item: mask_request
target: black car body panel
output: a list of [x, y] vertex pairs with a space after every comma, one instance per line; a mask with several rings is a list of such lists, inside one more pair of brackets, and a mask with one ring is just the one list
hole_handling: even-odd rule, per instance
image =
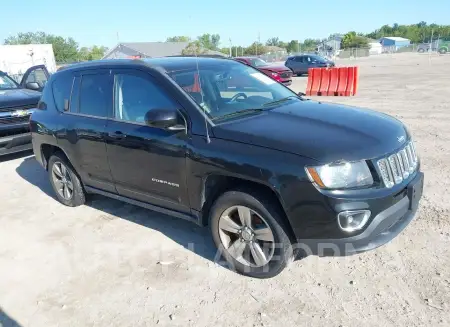
[[[417, 177], [423, 182], [420, 166], [406, 179], [390, 188], [383, 187], [376, 164], [377, 159], [396, 152], [410, 140], [410, 136], [403, 124], [392, 117], [368, 110], [296, 99], [250, 115], [235, 117], [217, 124], [207, 117], [193, 99], [167, 75], [172, 71], [180, 71], [192, 68], [199, 62], [204, 65], [220, 61], [225, 66], [227, 60], [204, 58], [165, 58], [146, 61], [134, 60], [113, 60], [76, 65], [64, 69], [52, 76], [48, 84], [52, 85], [58, 77], [74, 76], [75, 86], [80, 76], [107, 69], [113, 75], [124, 70], [136, 75], [146, 74], [171, 96], [183, 120], [184, 129], [172, 130], [152, 127], [142, 123], [127, 123], [115, 119], [112, 107], [105, 117], [93, 117], [79, 113], [78, 86], [72, 91], [70, 109], [66, 112], [55, 107], [52, 88], [46, 86], [41, 101], [46, 104], [46, 110], [36, 110], [31, 117], [33, 148], [37, 160], [46, 168], [51, 151], [62, 151], [80, 176], [87, 191], [102, 194], [188, 219], [202, 225], [208, 224], [208, 209], [215, 194], [224, 191], [229, 183], [260, 188], [277, 199], [286, 216], [286, 223], [293, 238], [306, 244], [315, 244], [319, 241], [328, 240], [334, 244], [347, 241], [356, 242], [355, 253], [380, 245], [390, 240], [401, 229], [397, 223], [403, 216], [408, 223], [413, 218], [418, 199], [412, 199], [409, 190]], [[319, 189], [308, 177], [305, 167], [342, 160], [366, 160], [374, 177], [374, 185], [365, 188], [341, 190]], [[348, 234], [338, 227], [336, 216], [339, 212], [369, 208], [372, 213], [365, 229]], [[381, 229], [377, 227], [384, 216], [389, 216], [392, 224]], [[392, 213], [390, 208], [397, 205], [399, 209]], [[367, 229], [376, 231], [367, 234]], [[383, 237], [387, 232], [391, 237]]]
[[213, 128], [214, 135], [219, 138], [237, 141], [245, 139], [248, 143], [269, 148], [273, 148], [292, 153], [313, 158], [323, 163], [329, 163], [343, 159], [351, 161], [363, 158], [373, 158], [390, 152], [393, 145], [399, 145], [397, 137], [407, 138], [407, 132], [401, 122], [384, 114], [369, 110], [354, 108], [346, 106], [306, 101], [293, 100], [288, 103], [272, 110], [268, 110], [258, 115], [219, 125]]

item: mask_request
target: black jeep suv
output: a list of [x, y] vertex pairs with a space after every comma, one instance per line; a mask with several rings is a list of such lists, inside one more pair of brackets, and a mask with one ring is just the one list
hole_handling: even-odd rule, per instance
[[295, 255], [346, 255], [373, 249], [389, 241], [402, 231], [414, 217], [422, 193], [423, 177], [415, 147], [405, 126], [399, 121], [387, 115], [368, 110], [308, 101], [250, 66], [228, 59], [170, 57], [144, 60], [110, 60], [73, 65], [52, 75], [44, 90], [39, 107], [31, 116], [32, 143], [36, 158], [48, 172], [49, 178], [59, 201], [69, 206], [83, 205], [89, 192], [100, 194], [189, 220], [200, 225], [209, 225], [215, 243], [225, 259], [239, 272], [255, 277], [271, 277], [281, 272]]
[[31, 136], [29, 130], [29, 118], [32, 112], [36, 107], [41, 96], [40, 92], [43, 88], [48, 78], [48, 74], [47, 69], [42, 65], [30, 67], [25, 73], [20, 84], [16, 83], [13, 79], [4, 72], [0, 71], [0, 156], [7, 154], [31, 149]]

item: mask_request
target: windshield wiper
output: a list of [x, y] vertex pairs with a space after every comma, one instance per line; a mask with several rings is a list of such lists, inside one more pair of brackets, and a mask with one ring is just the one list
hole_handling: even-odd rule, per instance
[[240, 115], [243, 114], [259, 112], [263, 111], [263, 109], [243, 109], [245, 110], [241, 110], [226, 114], [225, 115], [213, 118], [213, 120], [220, 120], [224, 118], [227, 118]]
[[299, 98], [301, 97], [292, 95], [278, 100], [277, 100], [265, 103], [263, 106], [264, 107], [270, 106], [278, 104], [294, 99], [301, 99]]

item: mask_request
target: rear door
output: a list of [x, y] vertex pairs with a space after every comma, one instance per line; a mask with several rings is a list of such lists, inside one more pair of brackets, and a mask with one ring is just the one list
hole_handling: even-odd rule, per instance
[[296, 74], [302, 74], [306, 72], [307, 72], [306, 66], [304, 62], [303, 61], [304, 56], [297, 56], [293, 57], [291, 65], [292, 65], [292, 69], [295, 75]]
[[[49, 78], [49, 74], [47, 68], [43, 65], [38, 65], [29, 68], [25, 73], [22, 78], [21, 83], [20, 82], [21, 87], [42, 92], [42, 91], [46, 84]], [[36, 82], [37, 86], [34, 84]]]
[[[71, 88], [72, 92], [70, 99], [62, 98], [59, 102], [58, 109], [63, 112], [60, 123], [61, 128], [58, 132], [58, 142], [65, 151], [86, 185], [110, 192], [116, 193], [107, 159], [105, 135], [106, 122], [112, 111], [113, 84], [111, 75], [109, 70], [94, 70], [75, 73]], [[52, 87], [56, 98], [58, 83], [53, 82]]]
[[[187, 135], [185, 129], [176, 131], [151, 127], [145, 124], [144, 117], [149, 110], [155, 109], [174, 108], [178, 109], [179, 105], [158, 85], [158, 81], [148, 73], [132, 69], [115, 69], [114, 74], [114, 113], [107, 125], [107, 134], [106, 139], [109, 164], [117, 191], [122, 196], [187, 213], [190, 211], [188, 198], [186, 169]], [[186, 126], [186, 120], [179, 123]]]

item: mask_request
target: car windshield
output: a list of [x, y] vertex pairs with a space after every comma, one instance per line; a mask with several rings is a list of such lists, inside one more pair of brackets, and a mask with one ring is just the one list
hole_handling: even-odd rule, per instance
[[293, 101], [299, 98], [295, 93], [264, 74], [251, 67], [227, 60], [221, 60], [221, 62], [216, 62], [200, 63], [198, 70], [194, 67], [188, 70], [176, 71], [169, 73], [172, 79], [190, 95], [212, 120], [221, 120], [232, 116], [250, 113], [278, 106], [286, 100]]
[[268, 63], [261, 59], [257, 58], [252, 58], [251, 61], [251, 65], [254, 67], [267, 66], [268, 64]]
[[0, 72], [0, 90], [3, 89], [14, 89], [18, 88], [18, 85], [6, 74], [2, 72]]

